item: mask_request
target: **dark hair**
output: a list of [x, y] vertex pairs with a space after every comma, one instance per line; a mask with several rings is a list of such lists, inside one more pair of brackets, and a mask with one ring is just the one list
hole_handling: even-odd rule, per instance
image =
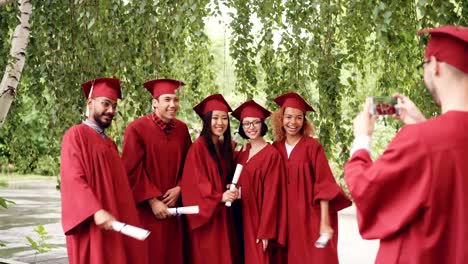
[[[260, 134], [262, 137], [265, 136], [268, 131], [268, 128], [264, 120], [261, 120], [261, 130]], [[243, 130], [242, 122], [240, 122], [238, 130], [239, 135], [243, 138], [246, 139], [250, 139], [245, 133], [244, 128]]]
[[[228, 118], [228, 123], [227, 128], [223, 135], [223, 142], [219, 141], [221, 148], [220, 150], [223, 158], [223, 162], [225, 162], [227, 168], [226, 183], [230, 183], [232, 179], [233, 173], [233, 151], [231, 138], [230, 123]], [[212, 110], [203, 116], [203, 127], [200, 135], [205, 141], [208, 147], [209, 152], [211, 157], [213, 158], [217, 165], [220, 176], [222, 176], [223, 172], [221, 162], [218, 158], [217, 152], [214, 144], [212, 140], [213, 135], [211, 130]]]

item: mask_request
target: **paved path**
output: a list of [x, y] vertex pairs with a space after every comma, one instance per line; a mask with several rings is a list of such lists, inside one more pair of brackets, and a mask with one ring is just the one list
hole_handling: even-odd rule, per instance
[[[2, 263], [2, 259], [12, 259], [28, 263], [53, 264], [64, 264], [68, 263], [66, 256], [64, 237], [60, 222], [60, 197], [59, 193], [55, 188], [55, 181], [51, 180], [32, 180], [30, 181], [16, 181], [10, 182], [8, 188], [0, 188], [0, 196], [14, 201], [17, 205], [10, 205], [8, 209], [0, 209], [0, 241], [6, 242], [6, 247], [0, 248], [0, 263]], [[366, 241], [361, 239], [358, 232], [354, 206], [344, 210], [339, 213], [339, 256], [341, 264], [373, 264], [378, 245], [378, 241]], [[37, 241], [37, 237], [33, 230], [41, 223], [53, 238], [47, 242], [53, 246], [52, 252], [41, 254], [36, 254], [27, 243], [25, 237], [30, 236]]]
[[378, 240], [363, 240], [360, 236], [357, 224], [355, 208], [354, 205], [339, 212], [339, 234], [338, 249], [339, 259], [341, 264], [373, 264], [376, 256], [379, 244]]
[[[8, 209], [0, 209], [0, 241], [6, 244], [6, 247], [0, 247], [0, 258], [7, 259], [14, 259], [30, 263], [46, 263], [55, 264], [67, 263], [65, 245], [63, 232], [60, 223], [60, 194], [55, 188], [56, 182], [53, 180], [30, 180], [26, 181], [9, 181], [9, 188], [0, 188], [0, 196], [15, 202], [17, 204], [9, 205]], [[25, 236], [29, 236], [38, 242], [38, 237], [34, 230], [38, 225], [43, 225], [52, 238], [46, 242], [53, 247], [51, 252], [44, 254], [36, 254], [27, 241]], [[55, 262], [56, 257], [63, 260], [60, 262]]]

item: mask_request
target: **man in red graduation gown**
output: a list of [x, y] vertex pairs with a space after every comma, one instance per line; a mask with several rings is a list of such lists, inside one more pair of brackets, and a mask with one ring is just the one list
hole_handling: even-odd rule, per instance
[[83, 89], [87, 99], [88, 119], [79, 125], [75, 125], [66, 132], [63, 138], [61, 156], [61, 170], [62, 225], [65, 233], [68, 255], [70, 264], [109, 263], [143, 263], [147, 261], [141, 251], [144, 243], [110, 230], [115, 220], [133, 225], [140, 226], [137, 213], [129, 183], [115, 143], [105, 135], [105, 129], [109, 127], [116, 112], [117, 100], [121, 98], [120, 83], [118, 79], [108, 78], [99, 78], [83, 84]]
[[183, 227], [181, 217], [171, 217], [166, 209], [180, 205], [179, 197], [181, 190], [179, 183], [186, 154], [191, 144], [190, 136], [186, 124], [175, 118], [179, 105], [179, 100], [174, 91], [185, 83], [171, 79], [157, 79], [146, 82], [143, 86], [152, 94], [154, 112], [136, 120], [129, 125], [125, 132], [122, 157], [129, 177], [135, 200], [144, 227], [152, 232], [152, 236], [148, 238], [147, 251], [149, 263], [170, 263], [179, 264], [183, 263]]
[[422, 31], [430, 34], [423, 63], [424, 71], [424, 80], [436, 103], [441, 106], [441, 115], [427, 120], [409, 98], [399, 94], [395, 95], [402, 102], [397, 105], [400, 112], [398, 118], [406, 124], [398, 133], [381, 156], [374, 162], [370, 159], [369, 146], [375, 120], [369, 113], [370, 102], [367, 101], [362, 112], [357, 116], [354, 122], [355, 139], [352, 150], [352, 155], [345, 167], [345, 178], [357, 207], [359, 228], [362, 236], [367, 239], [380, 239], [380, 248], [375, 263], [422, 263], [426, 264], [453, 263], [466, 263], [468, 258], [468, 197], [466, 193], [468, 180], [468, 28], [446, 26]]

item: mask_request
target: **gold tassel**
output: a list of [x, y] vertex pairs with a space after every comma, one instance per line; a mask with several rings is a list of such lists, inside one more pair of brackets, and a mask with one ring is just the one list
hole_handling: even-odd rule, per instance
[[[93, 80], [90, 91], [88, 95], [88, 100], [90, 99], [93, 91], [95, 80]], [[86, 108], [85, 116], [88, 118], [89, 118], [89, 108], [87, 103]]]

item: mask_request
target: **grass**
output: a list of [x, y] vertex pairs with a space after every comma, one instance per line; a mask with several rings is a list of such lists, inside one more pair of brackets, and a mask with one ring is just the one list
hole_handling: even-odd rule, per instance
[[8, 182], [13, 181], [22, 181], [35, 180], [39, 180], [50, 179], [48, 180], [56, 179], [56, 176], [46, 176], [42, 175], [26, 174], [6, 173], [0, 173], [0, 181]]

